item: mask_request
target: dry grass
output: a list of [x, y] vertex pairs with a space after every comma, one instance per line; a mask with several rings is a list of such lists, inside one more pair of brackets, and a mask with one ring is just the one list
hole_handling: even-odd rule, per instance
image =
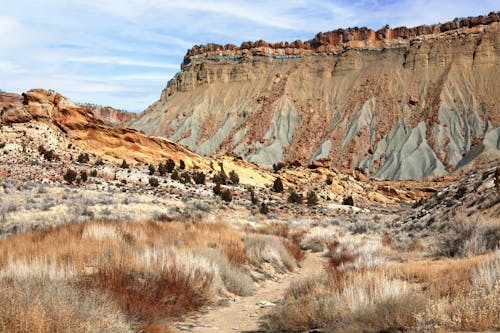
[[[244, 241], [241, 233], [228, 225], [219, 223], [164, 223], [151, 221], [139, 223], [109, 222], [91, 222], [61, 226], [51, 229], [39, 230], [7, 237], [0, 242], [0, 281], [3, 295], [14, 304], [22, 303], [19, 295], [11, 289], [22, 281], [48, 281], [53, 284], [63, 285], [72, 292], [92, 295], [96, 292], [105, 294], [108, 303], [112, 303], [115, 317], [122, 312], [127, 314], [129, 319], [140, 319], [147, 322], [171, 316], [178, 316], [212, 302], [220, 295], [232, 294], [247, 295], [252, 292], [253, 282], [245, 268], [249, 260], [257, 265], [263, 262], [270, 262], [278, 268], [293, 268], [296, 260], [286, 251], [281, 238], [273, 236], [251, 236]], [[2, 325], [9, 328], [17, 312], [22, 313], [22, 309], [11, 305], [12, 310], [2, 312]], [[64, 304], [71, 301], [56, 293], [52, 305], [57, 308], [59, 303]], [[26, 316], [17, 318], [25, 327], [32, 327], [31, 317]], [[48, 325], [54, 320], [65, 320], [45, 314]], [[60, 310], [62, 317], [67, 312]]]
[[472, 276], [469, 280], [469, 286], [464, 291], [457, 290], [446, 297], [432, 299], [425, 311], [418, 315], [419, 325], [423, 331], [432, 328], [438, 328], [441, 330], [454, 331], [465, 330], [474, 331], [500, 329], [500, 250], [497, 250], [494, 256], [490, 256], [489, 258], [474, 266]]
[[438, 298], [451, 296], [470, 291], [471, 284], [471, 280], [477, 267], [486, 261], [492, 255], [483, 255], [470, 258], [458, 259], [444, 259], [431, 261], [427, 260], [409, 262], [388, 267], [389, 274], [396, 278], [406, 281], [411, 284], [418, 285], [420, 289], [433, 298]]
[[338, 241], [330, 241], [329, 250], [325, 255], [328, 259], [326, 266], [326, 274], [311, 277], [294, 282], [287, 291], [282, 302], [264, 321], [263, 327], [275, 332], [292, 331], [307, 331], [313, 329], [322, 329], [328, 332], [399, 332], [472, 331], [500, 329], [500, 251], [470, 258], [413, 261], [401, 264], [388, 264], [383, 257], [386, 250], [382, 244], [361, 242], [354, 239], [345, 238]]
[[269, 263], [283, 271], [290, 270], [294, 270], [296, 266], [296, 261], [288, 251], [284, 244], [283, 239], [277, 236], [256, 234], [245, 235], [244, 242], [246, 251], [249, 261], [255, 265], [259, 265], [263, 263]]
[[0, 332], [25, 333], [38, 332], [42, 333], [63, 332], [133, 332], [125, 317], [109, 298], [94, 292], [80, 290], [62, 281], [57, 281], [29, 278], [31, 279], [2, 279], [0, 285]]
[[444, 225], [443, 230], [437, 237], [437, 254], [441, 256], [458, 257], [465, 257], [482, 254], [495, 249], [500, 246], [500, 225], [497, 218], [477, 214], [471, 217], [461, 210], [452, 221]]

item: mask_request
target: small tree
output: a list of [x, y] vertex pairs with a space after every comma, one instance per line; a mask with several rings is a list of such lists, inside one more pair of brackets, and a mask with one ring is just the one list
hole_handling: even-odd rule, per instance
[[189, 173], [188, 172], [184, 172], [180, 175], [180, 179], [182, 183], [187, 184], [191, 183], [191, 177]]
[[170, 159], [167, 160], [165, 164], [166, 170], [168, 173], [172, 173], [173, 172], [175, 168], [175, 164], [174, 160], [170, 158]]
[[352, 196], [348, 196], [344, 198], [342, 204], [345, 205], [354, 206], [353, 196], [352, 198]]
[[280, 177], [277, 177], [274, 182], [273, 185], [273, 191], [277, 193], [282, 193], [284, 191], [284, 187], [282, 181]]
[[263, 201], [260, 207], [260, 213], [264, 215], [267, 215], [269, 213], [269, 209], [266, 203], [264, 202]]
[[232, 200], [232, 192], [228, 189], [224, 189], [223, 191], [222, 189], [221, 195], [220, 193], [222, 200], [223, 200], [227, 202], [231, 202]]
[[66, 172], [63, 177], [65, 181], [69, 184], [71, 184], [75, 181], [77, 177], [77, 173], [76, 171], [71, 169], [67, 169]]
[[196, 184], [205, 184], [206, 178], [205, 174], [203, 172], [199, 171], [200, 172], [195, 172], [193, 176], [193, 180], [194, 180]]
[[280, 170], [286, 166], [287, 165], [283, 162], [277, 162], [279, 163], [274, 163], [273, 165], [273, 169], [276, 174], [279, 170]]
[[94, 164], [96, 166], [100, 166], [104, 165], [104, 164], [103, 160], [99, 158], [99, 159], [96, 160]]
[[172, 180], [179, 180], [179, 176], [178, 171], [174, 169], [172, 172], [171, 177]]
[[313, 191], [309, 191], [307, 194], [307, 205], [310, 207], [317, 205], [318, 201], [318, 199], [316, 193]]
[[217, 181], [214, 187], [213, 186], [213, 191], [215, 195], [220, 195], [222, 190], [221, 189], [221, 184], [218, 182]]
[[57, 158], [57, 156], [54, 152], [53, 150], [48, 150], [44, 152], [44, 158], [48, 161], [52, 161], [52, 160]]
[[159, 186], [159, 182], [157, 178], [153, 177], [151, 177], [150, 176], [149, 181], [150, 186], [154, 187], [158, 187]]
[[130, 166], [129, 165], [126, 161], [127, 160], [123, 160], [121, 166], [122, 169], [129, 169]]
[[185, 162], [182, 160], [180, 160], [180, 164], [179, 168], [182, 170], [184, 170], [186, 167]]
[[250, 188], [249, 190], [251, 202], [253, 205], [257, 205], [258, 203], [259, 202], [254, 190], [252, 189], [254, 188]]
[[231, 184], [236, 185], [240, 184], [239, 183], [239, 177], [237, 173], [233, 170], [229, 172], [229, 176], [231, 183]]
[[87, 174], [86, 170], [81, 170], [80, 174], [80, 178], [82, 182], [87, 182], [88, 178], [88, 174]]
[[333, 183], [333, 178], [331, 176], [327, 176], [326, 180], [326, 184], [328, 185], [332, 185]]
[[164, 177], [166, 175], [167, 171], [167, 169], [166, 164], [164, 164], [160, 163], [158, 167], [158, 171], [160, 176]]
[[149, 175], [151, 175], [151, 176], [155, 174], [156, 170], [153, 164], [150, 164], [148, 168], [149, 170]]
[[79, 163], [88, 163], [90, 159], [89, 154], [85, 153], [80, 153], [77, 159], [78, 164]]
[[302, 195], [298, 193], [293, 189], [290, 192], [290, 194], [288, 200], [289, 203], [301, 204], [303, 200], [303, 199]]

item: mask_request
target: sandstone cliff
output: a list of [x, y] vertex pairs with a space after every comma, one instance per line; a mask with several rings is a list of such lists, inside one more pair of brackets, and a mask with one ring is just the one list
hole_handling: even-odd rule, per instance
[[500, 129], [500, 86], [498, 82], [500, 53], [500, 17], [497, 12], [486, 16], [455, 20], [446, 24], [409, 28], [383, 29], [378, 31], [362, 28], [340, 30], [319, 34], [311, 41], [269, 44], [265, 42], [243, 43], [241, 47], [216, 45], [196, 46], [187, 53], [180, 72], [169, 82], [160, 99], [130, 124], [134, 128], [176, 141], [199, 153], [210, 155], [231, 152], [262, 165], [269, 165], [281, 161], [298, 161], [305, 163], [324, 158], [330, 166], [342, 169], [358, 168], [378, 178], [416, 179], [429, 175], [440, 175], [452, 170], [460, 163], [473, 146], [482, 144], [491, 156], [498, 156]]

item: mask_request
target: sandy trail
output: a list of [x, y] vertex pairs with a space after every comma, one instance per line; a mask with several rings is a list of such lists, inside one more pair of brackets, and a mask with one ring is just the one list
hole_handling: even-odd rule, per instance
[[302, 267], [298, 269], [293, 273], [285, 275], [278, 281], [267, 281], [263, 283], [258, 287], [253, 295], [245, 297], [240, 297], [235, 301], [231, 301], [227, 306], [211, 308], [204, 313], [197, 313], [180, 322], [175, 323], [174, 327], [179, 331], [200, 332], [198, 333], [213, 332], [263, 332], [259, 326], [259, 318], [272, 310], [272, 305], [261, 303], [266, 302], [276, 303], [281, 297], [292, 281], [296, 279], [321, 273], [323, 266], [322, 264], [323, 260], [320, 253], [310, 253], [302, 263]]

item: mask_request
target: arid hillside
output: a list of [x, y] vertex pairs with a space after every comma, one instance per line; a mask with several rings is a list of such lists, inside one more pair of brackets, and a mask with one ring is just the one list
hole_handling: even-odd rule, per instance
[[311, 41], [287, 43], [246, 42], [240, 46], [211, 44], [193, 47], [186, 55], [180, 72], [169, 82], [160, 99], [128, 125], [148, 134], [165, 137], [181, 144], [200, 154], [212, 155], [231, 152], [259, 165], [298, 161], [304, 164], [323, 159], [330, 166], [343, 170], [360, 169], [376, 178], [417, 179], [430, 175], [442, 175], [480, 156], [485, 160], [499, 157], [500, 115], [500, 87], [498, 83], [500, 51], [500, 18], [497, 12], [486, 16], [455, 20], [447, 23], [413, 28], [386, 28], [376, 31], [364, 28], [343, 29], [319, 34]]

